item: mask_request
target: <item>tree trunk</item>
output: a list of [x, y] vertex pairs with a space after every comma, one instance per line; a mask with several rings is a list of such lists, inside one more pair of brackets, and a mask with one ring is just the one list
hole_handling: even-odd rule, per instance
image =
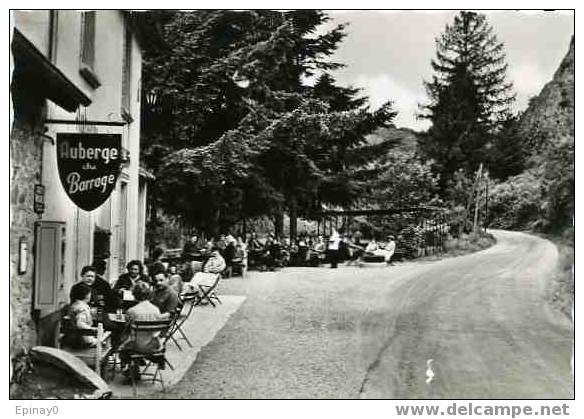
[[294, 202], [290, 204], [290, 229], [289, 227], [290, 239], [291, 241], [295, 239], [297, 235], [297, 210], [296, 203]]
[[275, 233], [276, 237], [281, 237], [284, 229], [284, 214], [283, 209], [278, 209], [278, 213], [275, 216], [274, 225]]
[[214, 238], [218, 237], [221, 233], [220, 228], [221, 228], [220, 224], [221, 212], [219, 207], [217, 207], [215, 211], [213, 222], [213, 224], [211, 227], [211, 233], [213, 238]]

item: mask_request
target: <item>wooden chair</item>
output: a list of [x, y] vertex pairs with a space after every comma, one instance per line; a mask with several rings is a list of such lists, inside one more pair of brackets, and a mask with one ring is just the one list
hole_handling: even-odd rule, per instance
[[214, 307], [216, 307], [214, 300], [220, 303], [222, 303], [216, 292], [219, 283], [222, 277], [222, 274], [217, 274], [213, 283], [213, 284], [209, 285], [203, 284], [199, 284], [198, 287], [200, 291], [200, 296], [199, 300], [194, 305], [199, 305], [205, 302], [210, 304]]
[[[160, 381], [163, 391], [165, 391], [164, 382], [162, 377], [161, 370], [167, 365], [172, 369], [174, 369], [166, 357], [166, 345], [171, 336], [171, 330], [175, 319], [172, 315], [167, 318], [157, 320], [139, 321], [133, 321], [129, 326], [131, 339], [135, 340], [138, 334], [142, 332], [155, 333], [160, 331], [160, 349], [150, 352], [141, 352], [131, 348], [124, 348], [120, 351], [124, 358], [129, 361], [130, 375], [130, 379], [132, 384], [134, 395], [136, 395], [136, 380], [143, 376], [152, 377], [152, 383]], [[154, 373], [147, 372], [154, 363], [156, 366]], [[144, 368], [140, 372], [140, 366], [145, 364]], [[137, 371], [137, 376], [133, 373]]]
[[[103, 323], [98, 323], [97, 327], [90, 329], [79, 329], [72, 326], [71, 319], [66, 315], [62, 315], [58, 324], [58, 335], [55, 343], [55, 347], [65, 351], [75, 356], [94, 369], [95, 372], [104, 377], [105, 373], [105, 369], [109, 363], [110, 358], [114, 356], [114, 350], [111, 344], [111, 332], [103, 330]], [[74, 348], [66, 345], [63, 341], [65, 336], [72, 333], [82, 336], [92, 336], [97, 338], [97, 345], [93, 347], [81, 348]]]

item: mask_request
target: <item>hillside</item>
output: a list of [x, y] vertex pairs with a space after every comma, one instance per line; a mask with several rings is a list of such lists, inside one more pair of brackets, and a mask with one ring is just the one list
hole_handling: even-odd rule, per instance
[[575, 92], [574, 85], [575, 81], [574, 68], [574, 37], [572, 37], [568, 51], [551, 81], [546, 84], [538, 96], [531, 99], [528, 107], [521, 117], [520, 122], [520, 132], [527, 143], [533, 154], [538, 154], [551, 141], [557, 140], [568, 137], [574, 138], [574, 96]]
[[407, 150], [414, 150], [417, 148], [418, 138], [418, 133], [412, 129], [406, 128], [398, 128], [394, 126], [386, 128], [381, 128], [377, 130], [372, 134], [367, 137], [367, 141], [372, 145], [378, 144], [385, 141], [391, 140], [397, 142], [399, 148]]

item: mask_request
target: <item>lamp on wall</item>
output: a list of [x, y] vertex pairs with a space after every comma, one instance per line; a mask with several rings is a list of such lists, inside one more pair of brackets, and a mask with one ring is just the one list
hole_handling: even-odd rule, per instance
[[156, 104], [158, 99], [156, 90], [150, 90], [146, 95], [146, 103], [151, 107], [155, 107]]
[[25, 274], [27, 270], [28, 256], [28, 244], [25, 236], [21, 236], [19, 239], [19, 243], [18, 264], [18, 274], [21, 275]]

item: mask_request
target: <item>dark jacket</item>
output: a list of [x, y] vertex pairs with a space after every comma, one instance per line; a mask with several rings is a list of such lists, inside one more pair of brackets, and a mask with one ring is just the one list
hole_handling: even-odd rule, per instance
[[151, 283], [150, 279], [148, 276], [140, 274], [137, 279], [133, 282], [128, 273], [123, 273], [125, 274], [120, 275], [118, 279], [113, 288], [114, 292], [119, 293], [123, 289], [131, 291], [135, 282], [141, 280], [147, 283]]
[[[103, 304], [103, 307], [106, 312], [115, 312], [118, 307], [120, 307], [121, 302], [115, 291], [111, 288], [108, 282], [100, 276], [97, 275], [92, 286], [91, 298], [89, 305], [93, 307], [98, 307]], [[71, 292], [75, 288], [80, 286], [82, 282], [78, 282], [71, 287]]]
[[151, 299], [152, 304], [159, 308], [161, 314], [170, 313], [174, 311], [180, 304], [180, 300], [177, 294], [174, 290], [167, 286], [161, 288], [155, 287]]

